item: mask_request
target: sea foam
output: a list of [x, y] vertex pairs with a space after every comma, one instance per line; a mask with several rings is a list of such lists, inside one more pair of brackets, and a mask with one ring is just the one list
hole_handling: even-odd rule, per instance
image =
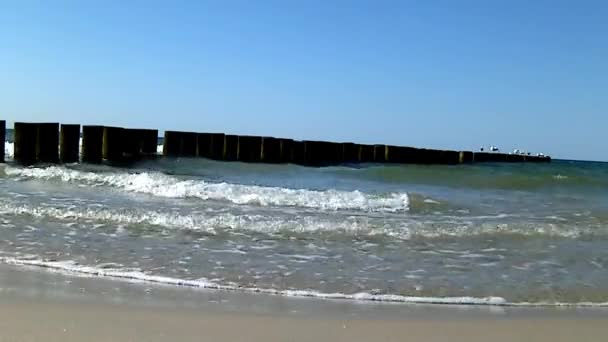
[[[222, 230], [255, 232], [269, 234], [332, 233], [372, 236], [384, 236], [401, 240], [409, 240], [413, 238], [428, 238], [491, 236], [503, 235], [512, 236], [548, 236], [568, 238], [579, 238], [585, 235], [597, 237], [606, 236], [607, 232], [594, 226], [573, 229], [569, 224], [561, 226], [554, 225], [522, 224], [505, 227], [490, 223], [471, 223], [444, 221], [437, 217], [432, 221], [411, 215], [403, 216], [374, 218], [357, 215], [299, 215], [282, 211], [276, 212], [227, 212], [221, 209], [208, 208], [204, 211], [190, 212], [185, 213], [169, 209], [146, 210], [145, 208], [115, 208], [100, 206], [73, 205], [72, 203], [57, 203], [35, 204], [9, 199], [0, 199], [0, 215], [29, 215], [33, 217], [54, 219], [73, 222], [74, 220], [86, 222], [91, 221], [122, 225], [147, 225], [178, 230], [195, 231], [215, 234]], [[450, 251], [429, 251], [436, 254], [442, 252], [449, 254]]]
[[408, 296], [393, 294], [374, 294], [363, 292], [350, 294], [340, 293], [326, 293], [312, 290], [282, 289], [250, 287], [237, 285], [228, 285], [210, 281], [204, 278], [194, 280], [174, 278], [165, 276], [153, 275], [138, 271], [114, 269], [109, 268], [105, 265], [95, 266], [80, 265], [72, 261], [49, 261], [33, 258], [0, 257], [0, 262], [11, 265], [37, 267], [72, 275], [115, 278], [121, 280], [142, 282], [176, 286], [225, 291], [233, 291], [293, 297], [306, 297], [339, 300], [347, 300], [425, 304], [485, 305], [503, 306], [511, 304], [502, 297], [430, 297]]
[[218, 229], [240, 231], [248, 231], [271, 234], [278, 233], [298, 233], [335, 232], [372, 235], [385, 234], [392, 235], [390, 229], [382, 225], [377, 225], [356, 217], [341, 217], [333, 219], [310, 216], [295, 215], [286, 217], [255, 214], [235, 214], [221, 211], [215, 212], [209, 210], [202, 213], [192, 213], [184, 214], [177, 212], [155, 211], [133, 208], [121, 210], [117, 209], [98, 207], [93, 208], [76, 206], [60, 207], [49, 205], [40, 206], [23, 203], [15, 203], [0, 200], [0, 215], [28, 215], [35, 217], [72, 221], [77, 220], [103, 222], [111, 224], [126, 225], [133, 225], [142, 224], [178, 230], [200, 231], [214, 235]]
[[371, 194], [354, 191], [291, 189], [287, 188], [223, 183], [212, 183], [201, 180], [182, 179], [156, 172], [129, 173], [123, 172], [89, 172], [55, 166], [43, 168], [26, 168], [6, 167], [5, 172], [7, 176], [47, 180], [57, 180], [65, 182], [75, 182], [92, 186], [108, 186], [118, 188], [125, 191], [148, 194], [156, 196], [172, 198], [196, 198], [204, 200], [226, 201], [241, 205], [278, 206], [299, 207], [326, 210], [354, 210], [388, 212], [397, 212], [409, 210], [409, 196], [405, 193]]
[[511, 302], [500, 296], [476, 297], [469, 296], [447, 297], [436, 297], [412, 296], [396, 294], [374, 294], [366, 292], [349, 293], [328, 293], [305, 289], [281, 289], [252, 287], [235, 284], [222, 284], [202, 278], [196, 279], [183, 279], [145, 273], [140, 271], [115, 269], [106, 265], [91, 266], [81, 265], [73, 261], [46, 261], [33, 256], [24, 258], [6, 257], [0, 257], [0, 262], [11, 265], [19, 266], [44, 268], [50, 271], [62, 273], [68, 275], [91, 277], [105, 277], [118, 280], [156, 284], [223, 291], [229, 291], [293, 297], [303, 297], [336, 300], [344, 300], [422, 304], [474, 305], [495, 306], [530, 307], [608, 307], [608, 302], [552, 302], [548, 301], [532, 302]]
[[5, 148], [5, 157], [7, 158], [11, 158], [12, 160], [14, 153], [14, 144], [10, 142], [7, 141], [6, 140], [4, 150]]

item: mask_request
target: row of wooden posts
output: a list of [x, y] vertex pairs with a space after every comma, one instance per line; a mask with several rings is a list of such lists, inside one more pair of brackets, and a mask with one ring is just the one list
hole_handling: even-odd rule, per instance
[[[166, 131], [164, 135], [163, 156], [168, 157], [201, 157], [215, 160], [270, 163], [290, 163], [313, 166], [322, 166], [357, 163], [405, 163], [428, 164], [458, 164], [478, 162], [548, 162], [551, 158], [510, 154], [426, 149], [386, 145], [367, 145], [351, 143], [339, 143], [320, 141], [298, 141], [290, 139], [269, 137], [230, 135], [221, 133], [202, 133]], [[14, 126], [14, 161], [26, 165], [38, 163], [72, 163], [76, 162], [99, 163], [105, 161], [113, 163], [127, 163], [157, 156], [158, 131], [151, 129], [133, 129], [117, 127], [82, 125], [73, 124], [43, 123], [28, 123], [16, 122]], [[5, 137], [5, 122], [0, 120], [0, 137]], [[4, 161], [4, 146], [0, 146], [0, 161]], [[80, 151], [80, 138], [82, 134], [82, 148]], [[0, 144], [4, 144], [5, 139], [1, 139]]]

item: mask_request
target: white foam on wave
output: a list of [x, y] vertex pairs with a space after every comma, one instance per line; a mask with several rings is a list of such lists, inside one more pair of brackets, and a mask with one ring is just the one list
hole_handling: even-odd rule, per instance
[[0, 262], [7, 264], [19, 266], [34, 266], [69, 274], [112, 278], [130, 281], [137, 281], [177, 286], [225, 291], [234, 291], [293, 297], [306, 297], [326, 299], [408, 303], [417, 304], [445, 304], [468, 305], [510, 305], [507, 301], [500, 297], [430, 297], [408, 296], [389, 294], [372, 294], [364, 292], [351, 294], [337, 293], [327, 293], [311, 290], [285, 290], [269, 288], [261, 288], [221, 284], [209, 281], [204, 278], [193, 280], [175, 278], [149, 274], [139, 271], [123, 271], [109, 268], [105, 265], [99, 267], [80, 265], [71, 261], [46, 261], [32, 258], [20, 259], [12, 257], [0, 257]]
[[5, 173], [9, 176], [51, 180], [60, 180], [64, 182], [78, 182], [93, 186], [109, 186], [119, 188], [126, 191], [149, 194], [156, 196], [174, 198], [198, 198], [204, 200], [214, 200], [227, 201], [237, 204], [250, 204], [264, 206], [286, 206], [301, 207], [328, 210], [353, 210], [395, 212], [408, 210], [409, 200], [407, 193], [395, 193], [380, 195], [365, 194], [359, 191], [348, 191], [328, 190], [322, 191], [224, 183], [210, 183], [200, 180], [183, 180], [157, 172], [127, 173], [123, 172], [99, 173], [82, 171], [55, 166], [44, 168], [25, 168], [5, 167]]
[[8, 158], [12, 159], [14, 154], [14, 144], [10, 142], [6, 141], [5, 144], [4, 148], [5, 150], [5, 157]]
[[536, 223], [521, 223], [517, 225], [497, 225], [491, 222], [467, 224], [459, 221], [423, 220], [415, 216], [400, 216], [392, 218], [383, 217], [378, 219], [357, 215], [296, 215], [284, 213], [235, 213], [209, 208], [204, 211], [182, 213], [169, 209], [148, 210], [140, 208], [115, 208], [100, 206], [91, 206], [73, 205], [69, 203], [33, 205], [31, 203], [0, 199], [0, 215], [28, 215], [41, 218], [48, 218], [71, 221], [80, 220], [84, 222], [94, 221], [122, 225], [136, 225], [140, 224], [180, 230], [199, 231], [214, 235], [220, 230], [248, 231], [268, 234], [283, 233], [328, 233], [328, 232], [374, 236], [382, 235], [401, 240], [409, 240], [417, 237], [430, 238], [457, 237], [467, 237], [498, 234], [529, 236], [539, 235], [572, 238], [579, 238], [584, 235], [602, 236], [607, 233], [595, 226], [588, 226], [574, 229], [568, 224], [561, 226], [554, 224], [542, 226]]
[[337, 300], [346, 300], [422, 304], [475, 305], [525, 307], [608, 307], [608, 302], [551, 302], [547, 301], [533, 302], [509, 302], [505, 298], [497, 296], [479, 297], [466, 296], [452, 297], [433, 297], [411, 296], [392, 294], [375, 294], [364, 292], [350, 294], [340, 293], [326, 293], [313, 290], [281, 289], [252, 287], [222, 284], [210, 281], [204, 278], [190, 280], [150, 274], [139, 271], [115, 269], [111, 268], [111, 264], [104, 264], [96, 266], [81, 265], [72, 261], [47, 261], [31, 257], [18, 258], [12, 257], [0, 257], [0, 262], [11, 265], [42, 268], [52, 271], [70, 275], [93, 277], [105, 277], [124, 281], [154, 283], [162, 285], [177, 286], [214, 290], [253, 293], [291, 297], [302, 297]]
[[106, 208], [36, 206], [25, 204], [18, 204], [0, 201], [0, 215], [28, 215], [41, 218], [53, 218], [61, 220], [103, 221], [121, 225], [128, 225], [143, 224], [167, 228], [199, 231], [214, 234], [220, 229], [250, 231], [270, 234], [284, 232], [300, 233], [323, 232], [343, 232], [347, 233], [376, 235], [385, 233], [391, 235], [390, 228], [373, 224], [355, 217], [349, 217], [333, 220], [307, 216], [282, 217], [251, 214], [234, 214], [226, 212], [220, 212], [190, 213], [186, 215], [173, 212], [149, 211], [137, 209], [121, 210]]

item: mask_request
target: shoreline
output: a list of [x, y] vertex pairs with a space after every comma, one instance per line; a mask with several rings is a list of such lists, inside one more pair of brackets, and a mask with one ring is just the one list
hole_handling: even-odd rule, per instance
[[56, 273], [66, 277], [83, 278], [94, 278], [112, 282], [137, 283], [147, 286], [154, 286], [197, 291], [215, 292], [276, 297], [292, 299], [331, 301], [366, 304], [419, 305], [509, 308], [524, 308], [533, 309], [537, 308], [556, 309], [566, 308], [579, 309], [608, 309], [608, 302], [582, 302], [578, 303], [560, 302], [510, 302], [501, 297], [422, 297], [390, 294], [386, 295], [381, 294], [359, 293], [353, 294], [316, 292], [311, 290], [286, 290], [246, 287], [238, 287], [200, 280], [192, 280], [148, 275], [138, 272], [124, 272], [53, 261], [46, 262], [35, 260], [17, 260], [12, 258], [0, 257], [0, 263], [5, 266], [28, 269], [34, 272], [41, 272]]
[[514, 308], [470, 306], [348, 302], [344, 301], [298, 298], [181, 288], [120, 281], [95, 277], [78, 277], [52, 272], [25, 269], [7, 265], [0, 265], [0, 340], [21, 341], [74, 341], [86, 339], [92, 341], [161, 341], [169, 338], [182, 341], [198, 340], [297, 341], [395, 341], [399, 340], [428, 341], [507, 341], [522, 340], [549, 341], [594, 340], [608, 333], [608, 310], [587, 308]]

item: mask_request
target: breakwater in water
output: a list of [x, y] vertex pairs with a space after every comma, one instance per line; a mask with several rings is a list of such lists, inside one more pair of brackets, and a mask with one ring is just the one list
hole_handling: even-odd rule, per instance
[[[515, 154], [427, 149], [383, 144], [368, 145], [349, 142], [301, 141], [284, 138], [173, 131], [164, 131], [162, 156], [171, 158], [180, 157], [198, 157], [223, 161], [236, 161], [258, 163], [289, 163], [308, 166], [326, 166], [365, 163], [426, 164], [440, 164], [449, 165], [482, 162], [551, 162], [551, 157]], [[30, 123], [16, 122], [13, 129], [14, 160], [20, 164], [29, 165], [37, 163], [71, 163], [80, 161], [90, 163], [127, 163], [139, 160], [158, 157], [157, 146], [159, 138], [157, 129], [137, 129], [107, 126], [48, 123]], [[0, 120], [0, 136], [6, 136], [5, 122]], [[0, 161], [4, 161], [4, 146], [0, 146]], [[6, 139], [1, 139], [0, 144], [4, 144]]]

